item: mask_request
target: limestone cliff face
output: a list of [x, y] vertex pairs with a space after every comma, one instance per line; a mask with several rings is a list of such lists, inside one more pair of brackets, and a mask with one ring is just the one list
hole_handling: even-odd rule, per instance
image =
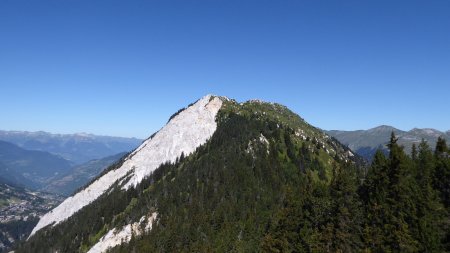
[[210, 138], [217, 128], [216, 115], [222, 105], [222, 101], [220, 98], [207, 95], [175, 116], [158, 132], [153, 136], [144, 142], [133, 152], [123, 160], [123, 164], [118, 168], [108, 172], [94, 181], [83, 190], [68, 198], [58, 206], [43, 216], [31, 233], [30, 237], [42, 228], [49, 225], [55, 225], [68, 218], [85, 206], [88, 205], [110, 189], [113, 184], [119, 181], [122, 188], [127, 189], [137, 185], [143, 178], [147, 176], [161, 164], [167, 162], [173, 162], [183, 154], [187, 155], [193, 152], [198, 147], [203, 144]]

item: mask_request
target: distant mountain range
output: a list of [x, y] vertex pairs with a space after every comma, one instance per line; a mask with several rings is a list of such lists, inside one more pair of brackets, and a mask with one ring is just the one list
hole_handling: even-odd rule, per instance
[[58, 175], [54, 178], [44, 187], [41, 190], [48, 192], [69, 196], [75, 191], [96, 177], [105, 169], [109, 166], [117, 161], [127, 153], [123, 152], [118, 154], [100, 159], [96, 159], [74, 167], [65, 173]]
[[24, 149], [31, 150], [45, 151], [59, 156], [75, 164], [81, 164], [94, 159], [99, 159], [123, 152], [127, 152], [137, 147], [143, 140], [132, 138], [105, 136], [99, 136], [91, 134], [80, 133], [76, 134], [54, 134], [41, 131], [37, 132], [15, 131], [4, 131], [0, 130], [0, 140], [12, 143]]
[[[0, 140], [0, 252], [7, 252], [18, 241], [26, 238], [41, 216], [63, 200], [62, 195], [69, 195], [96, 177], [105, 169], [133, 149], [141, 140], [130, 138], [100, 136], [76, 134], [72, 135], [57, 135], [41, 132], [32, 133], [24, 132], [10, 132], [0, 131], [0, 136], [16, 143]], [[108, 156], [97, 158], [84, 163], [85, 159], [101, 156], [105, 154]], [[118, 150], [122, 153], [110, 153]]]
[[347, 131], [337, 130], [325, 131], [330, 135], [334, 137], [342, 143], [360, 155], [369, 160], [371, 160], [377, 149], [387, 150], [386, 144], [388, 143], [391, 133], [394, 132], [399, 139], [398, 143], [404, 146], [405, 150], [409, 153], [411, 152], [412, 143], [419, 144], [423, 138], [434, 150], [438, 137], [441, 136], [450, 142], [450, 131], [443, 132], [430, 128], [418, 129], [420, 128], [415, 128], [409, 131], [400, 130], [391, 126], [383, 125], [371, 129], [365, 130]]
[[19, 147], [11, 143], [3, 141], [0, 141], [0, 176], [4, 178], [8, 181], [13, 184], [26, 186], [35, 189], [42, 187], [50, 179], [58, 174], [67, 172], [71, 168], [73, 164], [69, 161], [59, 156], [44, 151], [28, 150]]
[[[143, 141], [136, 138], [129, 138], [106, 136], [98, 136], [90, 134], [55, 134], [44, 132], [0, 131], [0, 178], [12, 185], [22, 186], [31, 189], [47, 190], [59, 194], [66, 194], [70, 193], [79, 187], [88, 182], [105, 168], [114, 162], [115, 156], [131, 151]], [[67, 186], [67, 190], [63, 188]]]

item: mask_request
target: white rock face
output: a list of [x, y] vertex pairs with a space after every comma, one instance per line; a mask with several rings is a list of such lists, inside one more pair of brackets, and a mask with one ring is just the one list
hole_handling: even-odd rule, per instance
[[145, 221], [145, 216], [142, 217], [139, 222], [134, 222], [136, 223], [126, 225], [119, 231], [115, 228], [111, 230], [98, 241], [87, 253], [102, 253], [107, 251], [108, 249], [123, 243], [128, 243], [131, 239], [133, 233], [136, 236], [141, 234], [141, 233], [150, 231], [152, 227], [153, 223], [157, 217], [157, 212], [148, 217], [146, 225], [143, 232], [141, 228], [141, 224]]
[[124, 188], [128, 188], [131, 186], [136, 186], [144, 177], [148, 175], [163, 162], [168, 161], [175, 162], [176, 158], [180, 156], [182, 152], [186, 155], [190, 154], [199, 146], [203, 144], [210, 138], [217, 128], [215, 117], [223, 102], [219, 98], [215, 98], [210, 101], [210, 96], [207, 96], [174, 118], [162, 129], [158, 133], [155, 137], [145, 142], [135, 151], [131, 154], [132, 158], [126, 165], [130, 167], [135, 167], [135, 172]]
[[217, 97], [212, 98], [212, 95], [207, 95], [177, 115], [152, 138], [147, 140], [131, 154], [126, 159], [121, 167], [115, 170], [110, 171], [89, 185], [87, 188], [68, 198], [55, 208], [42, 217], [30, 235], [30, 237], [39, 230], [44, 227], [51, 224], [55, 225], [71, 216], [82, 208], [95, 200], [109, 189], [115, 182], [124, 178], [127, 174], [131, 172], [129, 180], [125, 182], [123, 189], [127, 189], [136, 185], [163, 163], [168, 161], [173, 162], [184, 153], [186, 156], [193, 152], [210, 138], [216, 130], [217, 126], [215, 119], [218, 112], [222, 105], [222, 100]]

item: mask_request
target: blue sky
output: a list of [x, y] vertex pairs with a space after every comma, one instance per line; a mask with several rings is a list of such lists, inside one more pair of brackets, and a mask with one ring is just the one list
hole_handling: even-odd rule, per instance
[[58, 133], [86, 132], [109, 135], [146, 137], [163, 126], [172, 113], [208, 93], [227, 96], [241, 101], [256, 98], [285, 104], [312, 124], [324, 129], [366, 129], [382, 124], [388, 124], [406, 130], [416, 127], [430, 127], [442, 130], [450, 130], [450, 1], [255, 1], [209, 0], [158, 1], [70, 0], [41, 1], [1, 0], [0, 8], [0, 130], [43, 130]]

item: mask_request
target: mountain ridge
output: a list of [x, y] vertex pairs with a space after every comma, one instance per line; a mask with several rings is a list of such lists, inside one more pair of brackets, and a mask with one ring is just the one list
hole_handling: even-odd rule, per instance
[[[3, 172], [11, 178], [18, 178], [14, 181], [24, 184], [28, 187], [38, 189], [51, 178], [70, 169], [72, 165], [70, 162], [59, 156], [44, 151], [28, 150], [22, 148], [12, 143], [0, 140], [0, 162], [5, 165]], [[21, 178], [26, 178], [26, 181], [19, 178], [15, 175], [20, 175]]]
[[28, 150], [32, 150], [45, 151], [62, 157], [76, 164], [81, 164], [93, 159], [97, 159], [123, 152], [127, 152], [140, 144], [142, 140], [135, 138], [118, 137], [112, 136], [81, 133], [69, 134], [58, 134], [41, 131], [34, 132], [26, 131], [8, 131], [0, 130], [0, 140], [6, 141]]
[[53, 133], [48, 131], [40, 130], [36, 131], [18, 130], [0, 130], [1, 135], [20, 135], [25, 134], [23, 135], [37, 136], [41, 136], [62, 137], [71, 137], [90, 138], [94, 138], [98, 137], [102, 138], [109, 138], [128, 139], [133, 139], [140, 140], [139, 138], [133, 137], [116, 136], [103, 134], [97, 134], [86, 132], [64, 133]]
[[92, 160], [80, 165], [72, 167], [70, 170], [53, 178], [42, 188], [39, 190], [67, 196], [69, 196], [74, 193], [74, 191], [83, 186], [94, 178], [100, 174], [108, 167], [113, 164], [125, 155], [127, 153], [123, 152], [121, 153], [99, 159]]
[[398, 129], [394, 127], [386, 125], [382, 125], [365, 130], [326, 130], [324, 131], [336, 138], [344, 144], [349, 146], [353, 150], [370, 161], [378, 148], [386, 152], [387, 149], [386, 145], [392, 131], [394, 132], [399, 139], [399, 144], [403, 145], [408, 154], [410, 153], [412, 148], [412, 144], [418, 145], [423, 138], [430, 146], [434, 147], [438, 138], [439, 137], [443, 137], [448, 141], [450, 141], [450, 131], [444, 132], [431, 128], [414, 128], [407, 131]]

